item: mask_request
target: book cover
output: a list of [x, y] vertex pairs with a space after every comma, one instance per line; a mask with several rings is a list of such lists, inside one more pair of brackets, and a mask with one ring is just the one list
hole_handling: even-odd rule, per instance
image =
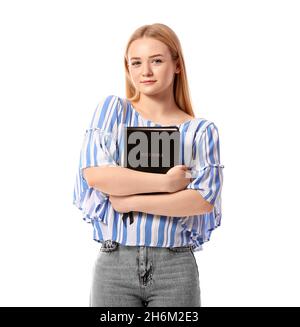
[[[125, 127], [124, 134], [124, 165], [126, 168], [133, 169], [138, 171], [164, 174], [171, 168], [179, 164], [180, 154], [180, 134], [178, 126], [158, 126], [152, 127], [144, 126], [142, 127]], [[124, 222], [129, 215], [130, 218], [130, 225], [133, 221], [132, 212], [128, 212], [123, 215]], [[160, 192], [150, 193], [152, 194], [160, 194]], [[145, 194], [150, 194], [148, 193], [142, 193]]]

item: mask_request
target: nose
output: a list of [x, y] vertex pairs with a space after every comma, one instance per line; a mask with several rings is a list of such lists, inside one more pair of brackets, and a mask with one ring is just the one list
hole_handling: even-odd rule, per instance
[[142, 70], [143, 73], [141, 74], [144, 76], [151, 76], [153, 75], [149, 64], [147, 63], [145, 63]]

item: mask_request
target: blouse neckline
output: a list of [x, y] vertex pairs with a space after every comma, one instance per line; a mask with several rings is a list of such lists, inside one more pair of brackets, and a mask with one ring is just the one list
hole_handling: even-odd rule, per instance
[[128, 101], [130, 105], [132, 110], [143, 120], [147, 122], [149, 122], [154, 125], [164, 127], [171, 126], [175, 126], [180, 127], [180, 126], [193, 121], [197, 119], [198, 118], [195, 118], [191, 119], [179, 124], [164, 124], [164, 125], [145, 118], [136, 110], [131, 102], [132, 101], [126, 100]]

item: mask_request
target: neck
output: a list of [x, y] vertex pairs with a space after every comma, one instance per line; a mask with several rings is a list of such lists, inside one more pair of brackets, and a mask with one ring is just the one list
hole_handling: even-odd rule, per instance
[[177, 108], [173, 95], [158, 95], [150, 96], [142, 94], [141, 93], [139, 101], [136, 104], [137, 109], [143, 114], [146, 116], [150, 116], [158, 121], [163, 117], [168, 117], [172, 116], [172, 115]]

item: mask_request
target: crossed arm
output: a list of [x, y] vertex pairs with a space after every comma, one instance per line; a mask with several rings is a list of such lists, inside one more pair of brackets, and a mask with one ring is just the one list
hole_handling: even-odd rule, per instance
[[[84, 169], [84, 176], [90, 186], [103, 192], [107, 193], [114, 209], [120, 212], [137, 211], [158, 215], [175, 216], [189, 216], [203, 214], [212, 211], [213, 205], [206, 201], [197, 190], [186, 189], [177, 192], [169, 193], [169, 184], [168, 175], [164, 174], [147, 173], [136, 171], [122, 167], [112, 167], [103, 166], [99, 167], [92, 167]], [[161, 194], [151, 194], [151, 192], [161, 192]]]
[[141, 195], [131, 195], [127, 197], [110, 196], [113, 206], [116, 206], [120, 211], [125, 210], [124, 212], [131, 211], [137, 211], [144, 212], [156, 215], [177, 216], [189, 216], [202, 214], [210, 212], [212, 210], [213, 206], [208, 202], [195, 190], [188, 189], [172, 193]]

